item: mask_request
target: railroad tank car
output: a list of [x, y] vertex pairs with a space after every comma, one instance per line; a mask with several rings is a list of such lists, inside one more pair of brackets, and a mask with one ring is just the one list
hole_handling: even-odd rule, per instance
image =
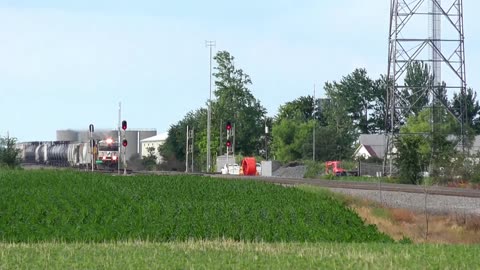
[[47, 151], [48, 143], [43, 143], [39, 145], [38, 145], [35, 150], [35, 162], [41, 164], [46, 164], [44, 163], [48, 160], [47, 155]]
[[23, 157], [23, 161], [27, 163], [35, 163], [36, 161], [36, 157], [35, 159], [36, 153], [36, 149], [39, 143], [21, 143], [22, 147], [21, 148], [23, 152], [21, 155]]
[[[91, 168], [92, 160], [92, 149], [89, 142], [52, 141], [54, 142], [29, 142], [19, 143], [15, 146], [20, 150], [20, 156], [24, 163], [35, 163], [40, 165], [59, 166], [67, 166], [81, 168]], [[119, 161], [118, 142], [110, 138], [106, 140], [100, 140], [95, 143], [94, 154], [94, 166], [99, 168], [106, 167], [116, 167]]]
[[46, 147], [48, 148], [47, 149], [47, 156], [46, 163], [50, 165], [59, 166], [68, 166], [68, 143], [64, 142], [56, 142]]

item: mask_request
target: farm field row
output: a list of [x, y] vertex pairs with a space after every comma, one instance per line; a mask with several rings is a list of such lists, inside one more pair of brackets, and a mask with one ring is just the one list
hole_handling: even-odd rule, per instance
[[409, 245], [372, 243], [364, 244], [329, 243], [248, 243], [223, 240], [221, 241], [196, 241], [161, 243], [136, 242], [88, 244], [80, 243], [0, 244], [0, 269], [37, 269], [41, 268], [56, 269], [157, 269], [161, 268], [174, 269], [474, 269], [478, 267], [478, 260], [477, 255], [480, 251], [480, 246]]
[[294, 188], [287, 188], [272, 184], [241, 180], [233, 181], [197, 176], [134, 176], [128, 177], [66, 171], [42, 171], [0, 171], [0, 241], [20, 243], [53, 242], [113, 242], [134, 239], [159, 242], [172, 241], [228, 239], [240, 241], [289, 242], [394, 242], [391, 238], [379, 232], [375, 226], [365, 224], [358, 215], [329, 193], [313, 193]]

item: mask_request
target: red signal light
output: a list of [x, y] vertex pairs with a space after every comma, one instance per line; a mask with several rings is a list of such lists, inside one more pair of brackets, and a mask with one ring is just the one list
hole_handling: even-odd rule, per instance
[[124, 120], [122, 122], [122, 129], [125, 130], [127, 129], [127, 122], [128, 121]]
[[128, 143], [126, 139], [124, 139], [122, 143], [123, 146], [126, 147], [127, 147]]
[[231, 123], [229, 120], [226, 124], [226, 130], [229, 131], [232, 129]]
[[229, 147], [231, 147], [231, 141], [229, 140], [226, 141], [226, 146]]

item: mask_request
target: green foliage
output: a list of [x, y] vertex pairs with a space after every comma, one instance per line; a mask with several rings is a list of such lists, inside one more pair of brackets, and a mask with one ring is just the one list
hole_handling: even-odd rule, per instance
[[401, 183], [412, 184], [420, 185], [422, 177], [421, 173], [426, 164], [426, 158], [428, 157], [422, 156], [419, 152], [420, 147], [423, 143], [423, 137], [416, 135], [406, 135], [401, 137], [396, 145], [397, 149], [399, 153], [396, 159], [397, 167], [399, 168], [400, 174]]
[[[451, 108], [453, 112], [457, 118], [461, 119], [462, 115], [466, 112], [466, 119], [468, 126], [472, 128], [475, 132], [475, 134], [480, 134], [480, 105], [477, 99], [477, 93], [473, 89], [469, 88], [466, 92], [464, 97], [460, 94], [455, 93], [453, 99], [452, 103]], [[467, 109], [462, 113], [462, 107]]]
[[[205, 136], [207, 120], [207, 109], [200, 109], [198, 110], [187, 113], [183, 119], [177, 123], [171, 126], [168, 132], [168, 137], [165, 143], [159, 147], [159, 151], [166, 160], [166, 164], [172, 164], [175, 168], [175, 170], [181, 171], [185, 171], [186, 145], [186, 139], [187, 125], [190, 130], [194, 129], [194, 153], [196, 162], [195, 165], [200, 166], [205, 165], [206, 147], [203, 147], [206, 142]], [[218, 145], [218, 140], [212, 139], [212, 150]], [[197, 169], [201, 169], [198, 166]]]
[[378, 103], [384, 101], [383, 93], [376, 88], [375, 82], [368, 77], [366, 69], [356, 69], [351, 74], [344, 76], [339, 83], [335, 82], [331, 83], [327, 82], [325, 86], [325, 90], [328, 97], [334, 105], [333, 109], [336, 115], [343, 114], [353, 120], [353, 126], [355, 133], [368, 134], [373, 130], [379, 129], [372, 126], [373, 117], [371, 117], [369, 111], [373, 110]]
[[253, 95], [247, 87], [252, 83], [251, 78], [240, 69], [235, 67], [234, 62], [234, 58], [228, 51], [219, 51], [214, 58], [217, 63], [216, 72], [214, 73], [216, 89], [214, 93], [217, 99], [213, 104], [213, 118], [215, 123], [220, 122], [222, 129], [227, 121], [231, 121], [235, 129], [235, 152], [240, 153], [246, 156], [257, 154], [264, 144], [261, 139], [264, 132], [264, 126], [266, 110]]
[[[399, 155], [397, 162], [402, 177], [407, 183], [416, 184], [420, 184], [420, 171], [429, 171], [429, 164], [435, 168], [432, 176], [437, 177], [439, 173], [438, 169], [447, 166], [451, 163], [451, 159], [455, 154], [455, 145], [459, 142], [448, 135], [453, 133], [458, 124], [454, 118], [443, 108], [436, 108], [432, 117], [432, 109], [425, 109], [416, 116], [411, 116], [408, 120], [407, 125], [401, 129], [401, 133], [406, 134], [401, 136], [397, 144]], [[431, 122], [433, 118], [435, 122], [433, 133]]]
[[322, 162], [315, 162], [310, 160], [304, 162], [306, 167], [306, 171], [304, 177], [305, 178], [310, 178], [314, 179], [325, 173], [325, 164]]
[[21, 161], [20, 158], [20, 150], [16, 148], [17, 139], [12, 137], [1, 137], [0, 140], [0, 167], [5, 166], [9, 168], [15, 168], [19, 166]]
[[318, 99], [314, 100], [312, 96], [302, 96], [292, 101], [280, 106], [279, 111], [276, 117], [276, 121], [279, 122], [285, 119], [293, 120], [297, 120], [303, 122], [307, 122], [314, 119], [320, 122], [321, 125], [325, 125], [325, 121], [323, 113], [324, 109], [328, 102], [326, 100]]
[[388, 113], [387, 114], [388, 109], [386, 99], [386, 94], [389, 86], [393, 82], [389, 82], [387, 76], [381, 75], [379, 79], [375, 80], [373, 84], [373, 92], [374, 90], [373, 99], [372, 112], [370, 115], [369, 129], [372, 134], [376, 134], [384, 132], [387, 130], [386, 121]]
[[157, 243], [137, 241], [93, 244], [79, 243], [58, 243], [16, 244], [4, 243], [0, 244], [0, 261], [3, 269], [162, 269], [316, 269], [369, 269], [373, 270], [400, 269], [477, 269], [480, 245], [413, 245], [406, 239], [397, 244], [383, 244], [374, 243], [356, 244], [334, 243], [248, 243], [228, 241], [198, 241]]
[[308, 139], [308, 132], [310, 135], [313, 130], [313, 126], [311, 126], [307, 123], [303, 123], [297, 120], [292, 120], [284, 119], [274, 126], [272, 131], [273, 141], [273, 149], [277, 160], [284, 162], [303, 159], [303, 149], [305, 149], [304, 145], [308, 144], [309, 140], [311, 145], [312, 138]]
[[[235, 152], [246, 156], [257, 155], [265, 152], [265, 143], [264, 130], [266, 110], [247, 88], [252, 83], [249, 76], [234, 66], [234, 58], [226, 51], [219, 51], [214, 59], [218, 63], [214, 73], [216, 89], [214, 93], [216, 99], [212, 103], [211, 133], [210, 137], [212, 162], [215, 156], [223, 155], [226, 150], [224, 145], [225, 139], [225, 124], [229, 120], [235, 128]], [[182, 120], [170, 127], [168, 139], [159, 151], [165, 159], [165, 163], [160, 166], [166, 168], [173, 167], [177, 170], [185, 170], [185, 159], [186, 133], [187, 127], [195, 129], [194, 140], [194, 158], [195, 169], [199, 171], [206, 171], [207, 141], [207, 109], [203, 108], [188, 113]]]
[[404, 236], [401, 240], [398, 241], [399, 245], [400, 244], [410, 245], [413, 244], [413, 241], [409, 238]]
[[405, 79], [405, 84], [406, 88], [402, 90], [403, 101], [407, 103], [402, 104], [402, 108], [411, 108], [407, 111], [403, 112], [403, 118], [406, 119], [413, 113], [413, 115], [418, 115], [425, 107], [428, 103], [429, 99], [428, 92], [431, 86], [433, 78], [430, 71], [429, 66], [425, 63], [415, 61], [409, 64], [407, 68], [407, 73]]
[[157, 164], [157, 160], [156, 151], [154, 147], [148, 147], [147, 150], [147, 156], [143, 156], [142, 159], [142, 163], [145, 167], [148, 170], [154, 170]]
[[342, 203], [328, 196], [309, 193], [293, 188], [286, 188], [276, 185], [242, 180], [236, 181], [194, 176], [146, 176], [124, 177], [66, 171], [0, 171], [0, 214], [0, 241], [7, 242], [102, 242], [135, 240], [156, 241], [177, 241], [219, 239], [231, 239], [237, 241], [296, 242], [392, 242], [390, 238], [378, 232], [374, 226], [366, 226], [360, 217]]

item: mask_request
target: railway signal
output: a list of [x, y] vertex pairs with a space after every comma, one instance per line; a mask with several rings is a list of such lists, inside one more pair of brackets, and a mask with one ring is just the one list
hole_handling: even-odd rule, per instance
[[91, 167], [92, 173], [94, 170], [94, 164], [95, 154], [94, 152], [95, 142], [93, 138], [94, 129], [94, 125], [92, 124], [90, 124], [89, 127], [90, 144], [91, 154]]
[[227, 139], [226, 143], [227, 151], [227, 156], [231, 149], [232, 145], [231, 141], [232, 133], [232, 125], [230, 121], [227, 121], [226, 124], [225, 129], [226, 127], [226, 135], [227, 133], [226, 139]]
[[122, 122], [122, 129], [125, 131], [127, 128], [127, 122], [128, 121], [124, 120]]
[[128, 142], [125, 138], [122, 143], [123, 147], [127, 147], [128, 143]]

